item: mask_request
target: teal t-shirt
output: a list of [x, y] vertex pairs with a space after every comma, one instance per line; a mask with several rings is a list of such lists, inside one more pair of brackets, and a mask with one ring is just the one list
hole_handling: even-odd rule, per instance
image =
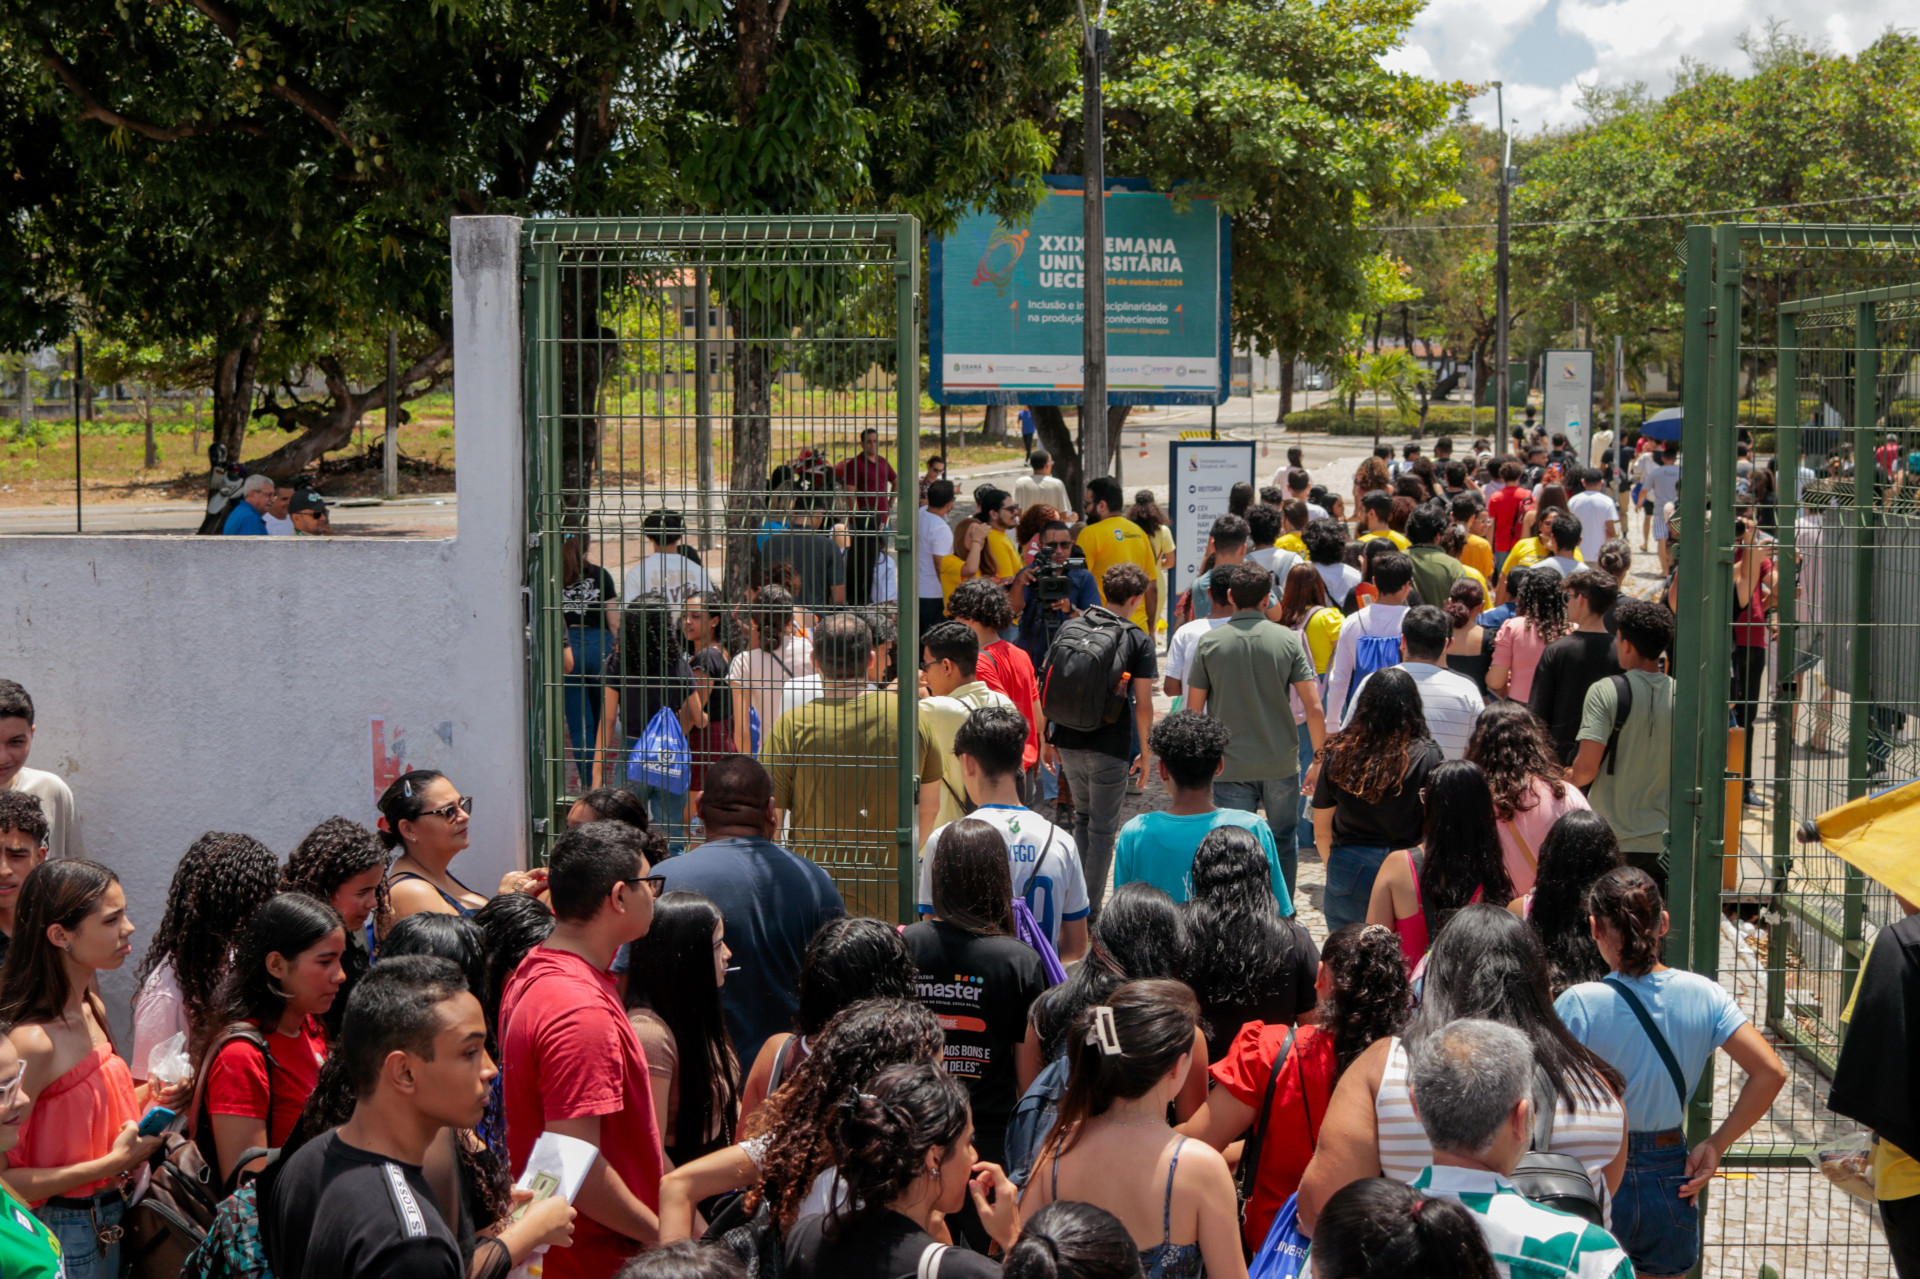
[[1124, 825], [1116, 842], [1114, 883], [1145, 882], [1163, 890], [1176, 902], [1186, 902], [1191, 894], [1191, 871], [1195, 853], [1205, 836], [1218, 826], [1239, 826], [1256, 835], [1269, 862], [1273, 892], [1282, 916], [1294, 915], [1294, 907], [1281, 870], [1275, 838], [1267, 821], [1254, 813], [1233, 809], [1217, 809], [1205, 814], [1179, 815], [1158, 811], [1139, 814]]

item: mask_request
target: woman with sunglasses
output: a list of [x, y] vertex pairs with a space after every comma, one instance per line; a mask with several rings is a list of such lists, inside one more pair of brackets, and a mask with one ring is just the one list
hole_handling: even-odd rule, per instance
[[[12, 1279], [60, 1279], [64, 1274], [60, 1249], [51, 1230], [28, 1212], [27, 1205], [13, 1195], [0, 1181], [0, 1273]], [[0, 1024], [0, 1160], [4, 1160], [17, 1145], [22, 1128], [30, 1112], [33, 1099], [24, 1086], [27, 1067], [6, 1033], [6, 1027]]]
[[[380, 835], [385, 846], [397, 853], [386, 879], [392, 922], [420, 912], [449, 913], [469, 918], [489, 899], [462, 883], [451, 871], [450, 862], [468, 846], [472, 796], [462, 796], [452, 782], [437, 770], [423, 769], [405, 773], [386, 788], [376, 805], [381, 814]], [[541, 891], [545, 883], [545, 870], [509, 871], [501, 880], [498, 892]]]

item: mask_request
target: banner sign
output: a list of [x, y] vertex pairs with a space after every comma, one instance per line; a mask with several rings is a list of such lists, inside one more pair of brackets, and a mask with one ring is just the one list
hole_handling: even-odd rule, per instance
[[1169, 444], [1168, 511], [1177, 548], [1175, 562], [1169, 578], [1169, 599], [1165, 601], [1170, 630], [1173, 624], [1173, 601], [1192, 584], [1199, 574], [1211, 528], [1217, 518], [1228, 513], [1231, 487], [1238, 482], [1257, 484], [1254, 441], [1177, 440]]
[[[1077, 178], [1055, 179], [1076, 185], [1051, 187], [1025, 226], [1008, 225], [989, 215], [968, 216], [949, 236], [934, 238], [930, 248], [930, 395], [945, 404], [1079, 404], [1082, 387], [1084, 316], [1083, 194]], [[1229, 342], [1229, 227], [1214, 199], [1193, 198], [1182, 213], [1170, 195], [1134, 189], [1112, 179], [1107, 193], [1106, 232], [1108, 379], [1111, 402], [1122, 404], [1218, 404], [1226, 398]]]
[[1576, 350], [1550, 350], [1545, 353], [1543, 388], [1544, 403], [1542, 425], [1549, 435], [1562, 432], [1567, 435], [1573, 455], [1584, 462], [1588, 459], [1592, 425], [1594, 359], [1592, 349]]

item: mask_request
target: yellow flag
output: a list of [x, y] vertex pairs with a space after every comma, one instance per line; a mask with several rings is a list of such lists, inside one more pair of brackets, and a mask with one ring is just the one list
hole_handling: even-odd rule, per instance
[[1920, 901], [1920, 779], [1843, 805], [1825, 813], [1812, 823], [1821, 842], [1835, 855], [1909, 901]]

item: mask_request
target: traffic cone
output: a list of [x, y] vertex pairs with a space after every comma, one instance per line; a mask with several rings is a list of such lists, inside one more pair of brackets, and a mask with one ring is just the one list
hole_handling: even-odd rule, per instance
[[1140, 434], [1139, 457], [1144, 459], [1148, 457], [1148, 449], [1144, 429]]
[[1261, 457], [1265, 458], [1270, 456], [1270, 442], [1263, 437], [1261, 445]]

